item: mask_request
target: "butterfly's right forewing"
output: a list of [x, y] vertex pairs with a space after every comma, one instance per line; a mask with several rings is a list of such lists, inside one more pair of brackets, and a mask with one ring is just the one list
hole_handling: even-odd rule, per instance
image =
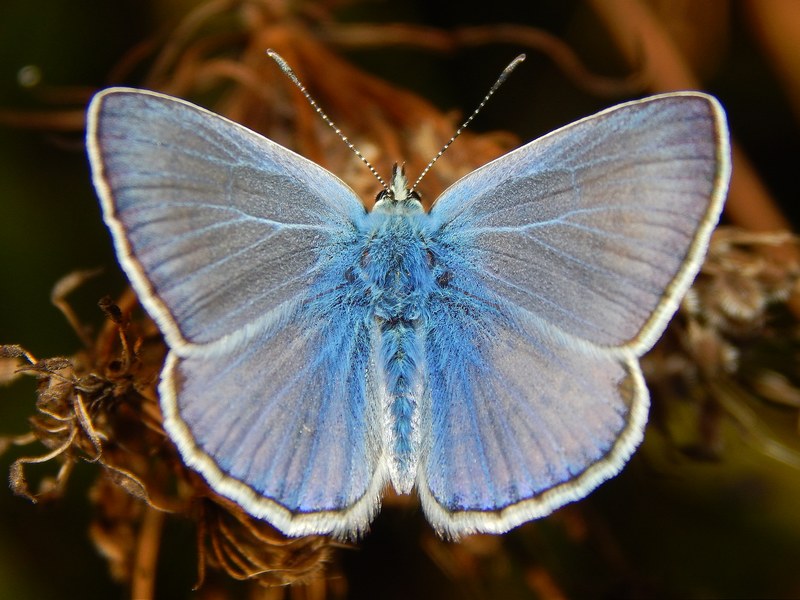
[[170, 347], [159, 389], [166, 428], [187, 462], [199, 470], [215, 489], [290, 534], [325, 532], [350, 534], [364, 529], [377, 506], [386, 471], [380, 428], [378, 387], [370, 361], [375, 341], [365, 307], [347, 291], [346, 262], [356, 260], [365, 211], [350, 188], [321, 167], [236, 124], [193, 105], [155, 93], [114, 88], [98, 95], [90, 106], [87, 139], [95, 183], [122, 264], [145, 307], [158, 322]]
[[459, 230], [460, 239], [472, 249], [481, 265], [485, 286], [533, 316], [549, 323], [566, 333], [603, 347], [628, 347], [639, 355], [650, 347], [660, 334], [699, 267], [711, 233], [720, 215], [730, 173], [728, 134], [724, 113], [716, 100], [702, 93], [684, 92], [652, 97], [614, 107], [548, 134], [472, 172], [443, 193], [431, 210], [432, 221], [447, 222], [447, 230]]

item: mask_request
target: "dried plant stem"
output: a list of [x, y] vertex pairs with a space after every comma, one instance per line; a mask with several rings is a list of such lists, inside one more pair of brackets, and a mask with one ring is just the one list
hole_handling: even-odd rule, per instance
[[774, 71], [782, 83], [794, 111], [796, 120], [800, 124], [800, 51], [798, 51], [798, 40], [800, 40], [800, 3], [795, 0], [748, 0], [742, 4], [747, 17], [742, 21], [750, 27]]
[[708, 382], [709, 387], [715, 398], [726, 411], [741, 427], [744, 441], [766, 456], [783, 463], [795, 469], [800, 469], [800, 453], [789, 446], [778, 441], [776, 437], [753, 409], [748, 406], [747, 395], [734, 383], [726, 379], [719, 378]]
[[148, 600], [154, 598], [155, 588], [156, 567], [164, 517], [164, 513], [149, 506], [145, 506], [138, 537], [134, 567], [131, 585], [131, 592], [133, 600]]
[[[700, 89], [700, 83], [666, 30], [644, 1], [638, 0], [588, 0], [594, 10], [605, 24], [625, 59], [633, 66], [643, 63], [645, 85], [650, 91], [659, 92], [686, 89]], [[758, 232], [770, 232], [780, 230], [790, 230], [791, 226], [767, 190], [752, 164], [734, 141], [732, 147], [733, 170], [725, 211], [731, 222], [748, 230]], [[783, 263], [797, 262], [798, 256], [796, 248], [788, 245], [772, 249], [769, 254], [775, 259]], [[788, 305], [795, 314], [800, 316], [800, 294], [794, 294]]]
[[629, 94], [639, 89], [642, 83], [638, 74], [623, 78], [606, 77], [592, 73], [583, 63], [571, 47], [562, 40], [544, 30], [517, 24], [504, 24], [462, 27], [447, 31], [432, 27], [397, 23], [383, 25], [357, 24], [331, 24], [319, 31], [319, 38], [342, 48], [357, 48], [378, 46], [407, 45], [416, 48], [423, 48], [442, 53], [454, 53], [461, 48], [495, 43], [503, 43], [532, 49], [547, 55], [575, 85], [591, 93], [606, 96]]
[[18, 127], [22, 124], [27, 129], [51, 132], [71, 132], [80, 130], [84, 126], [85, 116], [85, 110], [82, 108], [74, 110], [67, 110], [56, 112], [37, 112], [25, 110], [0, 109], [0, 126], [9, 127]]
[[239, 0], [213, 0], [199, 3], [197, 7], [181, 20], [180, 24], [165, 38], [163, 47], [160, 51], [150, 73], [150, 80], [169, 80], [173, 78], [168, 74], [174, 67], [189, 40], [200, 30], [203, 25], [215, 17], [236, 9]]
[[[100, 356], [111, 356], [115, 355], [115, 346], [120, 340], [120, 332], [119, 325], [110, 319], [106, 319], [102, 329], [97, 336], [94, 346], [95, 353]], [[128, 287], [124, 291], [116, 303], [122, 313], [128, 315], [138, 304], [138, 299], [132, 288]]]
[[[668, 33], [645, 3], [639, 0], [588, 0], [591, 5], [608, 29], [624, 57], [632, 66], [641, 65], [645, 72], [645, 84], [652, 93], [686, 89], [699, 89], [701, 85]], [[728, 217], [736, 224], [754, 231], [772, 231], [789, 228], [789, 224], [769, 194], [744, 153], [734, 143], [733, 154], [733, 171], [730, 191], [726, 207]]]

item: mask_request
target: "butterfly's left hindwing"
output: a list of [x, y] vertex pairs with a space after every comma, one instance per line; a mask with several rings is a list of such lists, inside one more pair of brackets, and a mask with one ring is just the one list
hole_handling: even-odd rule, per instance
[[228, 347], [212, 354], [181, 357], [175, 352], [170, 352], [159, 389], [167, 429], [178, 444], [187, 463], [202, 472], [215, 490], [235, 500], [254, 516], [265, 518], [285, 532], [294, 535], [327, 532], [349, 537], [365, 531], [379, 504], [379, 497], [387, 476], [383, 456], [377, 382], [365, 374], [375, 371], [370, 359], [374, 352], [373, 333], [361, 314], [332, 310], [322, 322], [317, 315], [302, 311], [274, 333], [253, 337], [245, 345]]
[[326, 533], [352, 535], [364, 530], [379, 505], [379, 496], [387, 476], [380, 419], [379, 383], [373, 375], [374, 331], [363, 303], [347, 289], [346, 267], [356, 260], [365, 211], [353, 192], [336, 177], [310, 161], [234, 123], [188, 103], [155, 93], [113, 88], [96, 96], [89, 110], [87, 142], [95, 182], [120, 261], [145, 306], [160, 326], [170, 347], [159, 388], [165, 427], [187, 462], [203, 474], [213, 488], [289, 534]]

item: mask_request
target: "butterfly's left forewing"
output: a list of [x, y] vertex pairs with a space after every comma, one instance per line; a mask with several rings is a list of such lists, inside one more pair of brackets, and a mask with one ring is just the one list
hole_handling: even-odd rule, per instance
[[723, 203], [729, 175], [727, 128], [717, 101], [700, 93], [675, 93], [622, 105], [562, 128], [471, 173], [443, 193], [430, 212], [431, 253], [447, 273], [446, 285], [431, 298], [425, 345], [427, 389], [424, 400], [423, 456], [418, 477], [419, 493], [430, 520], [441, 531], [454, 536], [472, 532], [501, 532], [581, 497], [619, 470], [641, 440], [650, 401], [637, 360], [661, 334], [681, 297], [696, 274]]
[[137, 90], [113, 89], [97, 94], [89, 110], [87, 141], [95, 182], [120, 260], [141, 300], [164, 333], [170, 348], [159, 387], [165, 427], [187, 463], [201, 472], [213, 488], [289, 534], [330, 533], [352, 535], [364, 530], [377, 509], [387, 470], [381, 431], [379, 385], [374, 374], [374, 329], [361, 296], [347, 283], [346, 268], [358, 261], [364, 209], [351, 189], [323, 168], [234, 123], [188, 103], [158, 94]]

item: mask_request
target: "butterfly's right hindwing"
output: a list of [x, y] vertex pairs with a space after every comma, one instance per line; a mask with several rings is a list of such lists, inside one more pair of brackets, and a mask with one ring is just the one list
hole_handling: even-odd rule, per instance
[[170, 347], [159, 390], [166, 428], [188, 464], [198, 469], [216, 490], [290, 534], [325, 533], [351, 535], [365, 529], [376, 509], [386, 476], [373, 365], [374, 332], [363, 305], [346, 296], [345, 254], [358, 246], [365, 211], [352, 190], [323, 168], [240, 126], [194, 105], [155, 93], [113, 88], [98, 95], [90, 106], [87, 139], [95, 184], [122, 264], [145, 307], [158, 322]]

